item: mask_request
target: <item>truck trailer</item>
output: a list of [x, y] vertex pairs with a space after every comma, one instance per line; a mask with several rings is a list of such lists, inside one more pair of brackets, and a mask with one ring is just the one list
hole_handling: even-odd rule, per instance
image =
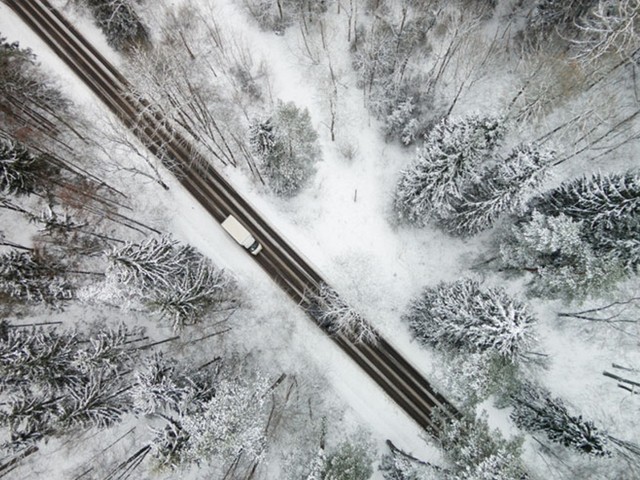
[[229, 215], [221, 224], [224, 230], [239, 244], [248, 250], [253, 255], [257, 255], [262, 250], [262, 246], [251, 234], [233, 215]]

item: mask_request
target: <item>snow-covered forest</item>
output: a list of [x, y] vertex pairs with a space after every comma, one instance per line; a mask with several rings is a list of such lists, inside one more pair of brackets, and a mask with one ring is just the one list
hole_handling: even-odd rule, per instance
[[0, 478], [105, 479], [135, 478], [333, 480], [640, 479], [640, 104], [637, 75], [640, 58], [640, 0], [57, 0], [51, 1], [130, 81], [132, 97], [145, 99], [321, 271], [328, 282], [318, 293], [315, 319], [332, 334], [374, 343], [381, 334], [463, 414], [456, 422], [435, 411], [438, 438], [421, 429], [345, 355], [181, 186], [168, 159], [155, 157], [3, 2], [0, 12]]

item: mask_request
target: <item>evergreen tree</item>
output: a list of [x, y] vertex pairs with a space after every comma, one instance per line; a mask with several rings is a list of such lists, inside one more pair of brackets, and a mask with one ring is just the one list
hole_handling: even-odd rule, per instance
[[33, 303], [44, 303], [59, 309], [65, 302], [74, 296], [75, 287], [65, 279], [66, 267], [59, 263], [55, 259], [49, 258], [31, 251], [26, 252], [13, 250], [0, 256], [0, 291], [22, 301]]
[[242, 383], [237, 380], [224, 379], [216, 385], [215, 395], [193, 409], [180, 409], [177, 418], [171, 418], [163, 430], [157, 432], [153, 447], [154, 455], [161, 466], [174, 469], [183, 465], [207, 462], [225, 471], [233, 463], [239, 461], [241, 456], [244, 461], [252, 462], [261, 456], [266, 444], [266, 434], [265, 427], [268, 414], [264, 392], [268, 391], [266, 384], [260, 381], [251, 386]]
[[529, 216], [524, 219], [529, 219], [535, 211], [547, 216], [556, 217], [563, 215], [575, 221], [582, 222], [581, 236], [592, 248], [595, 254], [616, 257], [630, 269], [637, 269], [640, 265], [640, 173], [636, 171], [629, 171], [621, 174], [595, 174], [590, 177], [583, 177], [564, 183], [557, 188], [532, 199], [529, 205]]
[[321, 447], [316, 455], [313, 460], [310, 467], [309, 472], [305, 477], [305, 480], [322, 480], [325, 478], [325, 474], [327, 459], [325, 450]]
[[371, 453], [367, 445], [358, 443], [346, 442], [338, 446], [336, 451], [327, 456], [323, 480], [368, 480], [373, 473], [373, 469], [371, 465], [373, 461]]
[[144, 368], [137, 369], [134, 375], [135, 379], [131, 392], [134, 410], [139, 413], [150, 414], [169, 409], [177, 412], [181, 403], [187, 395], [187, 389], [183, 386], [178, 385], [175, 367], [167, 362], [159, 352], [145, 359]]
[[571, 415], [561, 399], [552, 397], [550, 393], [531, 384], [524, 384], [520, 392], [513, 397], [514, 408], [510, 416], [518, 426], [532, 432], [543, 432], [552, 441], [577, 450], [581, 453], [599, 457], [612, 455], [606, 448], [607, 436], [596, 428], [592, 422], [585, 420], [580, 416]]
[[430, 219], [449, 216], [452, 205], [460, 196], [463, 189], [476, 178], [479, 170], [485, 160], [493, 151], [504, 135], [504, 127], [500, 119], [492, 117], [471, 116], [463, 119], [446, 119], [436, 125], [426, 137], [423, 147], [418, 151], [417, 159], [411, 167], [403, 172], [396, 189], [394, 204], [395, 211], [401, 220], [416, 225], [425, 225]]
[[425, 344], [443, 349], [453, 349], [465, 352], [478, 352], [491, 351], [505, 358], [513, 359], [530, 347], [533, 340], [533, 325], [535, 320], [523, 304], [511, 298], [500, 288], [481, 288], [477, 282], [472, 280], [463, 280], [453, 283], [442, 283], [433, 288], [426, 288], [419, 297], [412, 302], [404, 318], [419, 341]]
[[279, 196], [288, 197], [296, 195], [308, 182], [315, 173], [315, 164], [320, 155], [320, 150], [317, 142], [318, 136], [311, 124], [311, 120], [307, 109], [302, 110], [291, 102], [285, 103], [279, 102], [273, 117], [263, 122], [256, 123], [250, 128], [249, 137], [255, 153], [260, 160], [261, 167], [268, 184], [272, 191]]
[[[73, 367], [81, 374], [86, 375], [91, 371], [103, 370], [116, 375], [120, 374], [131, 369], [134, 357], [131, 351], [130, 342], [130, 337], [140, 334], [139, 330], [131, 330], [122, 323], [115, 328], [101, 328], [79, 342], [74, 355]], [[64, 336], [69, 334], [65, 331]]]
[[46, 183], [47, 176], [51, 174], [54, 170], [42, 156], [35, 157], [29, 152], [25, 146], [17, 142], [0, 138], [0, 193], [4, 195], [27, 195], [41, 190], [42, 185]]
[[[40, 131], [56, 129], [55, 121], [57, 116], [68, 109], [70, 102], [64, 98], [58, 89], [36, 69], [35, 55], [28, 49], [20, 48], [18, 42], [8, 43], [5, 37], [0, 36], [0, 104], [7, 120], [18, 130], [25, 125]], [[38, 122], [34, 122], [34, 118], [38, 118]]]
[[480, 418], [473, 420], [466, 418], [452, 421], [436, 415], [435, 419], [440, 426], [438, 439], [446, 458], [451, 466], [450, 472], [444, 472], [444, 480], [524, 480], [528, 478], [521, 461], [521, 439], [505, 440], [498, 430], [491, 431], [485, 418]]
[[443, 478], [447, 472], [434, 465], [423, 462], [396, 448], [388, 439], [387, 443], [390, 448], [390, 452], [382, 456], [379, 468], [385, 480], [434, 480]]
[[596, 295], [608, 290], [618, 281], [625, 276], [625, 265], [611, 253], [599, 254], [595, 252], [591, 244], [583, 239], [584, 221], [576, 221], [562, 214], [553, 217], [534, 211], [529, 221], [514, 225], [501, 239], [500, 248], [501, 261], [506, 268], [518, 272], [529, 272], [534, 275], [528, 287], [533, 295], [554, 298], [580, 299], [592, 295]]
[[226, 309], [234, 302], [233, 297], [234, 283], [230, 277], [222, 270], [217, 269], [211, 262], [203, 258], [196, 264], [190, 267], [180, 275], [176, 276], [170, 288], [157, 289], [146, 302], [151, 309], [171, 319], [174, 329], [178, 329], [184, 326], [198, 323], [206, 313], [216, 306], [224, 305]]
[[158, 289], [170, 289], [175, 279], [183, 275], [185, 270], [191, 265], [197, 261], [197, 253], [194, 248], [188, 245], [181, 245], [167, 235], [158, 237], [151, 237], [139, 243], [128, 242], [121, 246], [117, 246], [105, 253], [110, 265], [108, 274], [116, 277], [119, 282], [125, 285], [139, 288], [144, 292], [152, 291]]
[[505, 160], [485, 170], [480, 179], [470, 184], [462, 190], [459, 198], [453, 204], [453, 211], [445, 217], [440, 219], [439, 223], [450, 233], [463, 236], [475, 234], [491, 227], [501, 214], [520, 211], [525, 207], [525, 196], [541, 185], [546, 176], [548, 167], [553, 159], [553, 153], [530, 144], [524, 144], [515, 148]]
[[59, 398], [51, 395], [44, 395], [43, 393], [26, 389], [19, 389], [3, 402], [3, 407], [0, 411], [0, 427], [7, 428], [10, 433], [9, 440], [0, 445], [0, 449], [7, 451], [16, 451], [28, 445], [32, 445], [55, 432], [55, 422], [61, 410]]
[[65, 395], [61, 405], [61, 414], [55, 419], [62, 429], [67, 430], [75, 427], [88, 428], [106, 428], [118, 422], [124, 413], [130, 410], [130, 402], [125, 394], [130, 387], [123, 387], [120, 377], [115, 376], [112, 372], [102, 369], [90, 371], [82, 381], [72, 385], [65, 391]]
[[130, 0], [79, 0], [86, 4], [91, 10], [95, 18], [97, 24], [103, 31], [106, 36], [108, 43], [117, 50], [122, 51], [127, 51], [137, 46], [146, 46], [149, 42], [149, 36], [147, 30], [134, 8]]
[[91, 339], [74, 331], [58, 331], [54, 329], [9, 328], [0, 338], [0, 393], [3, 397], [0, 403], [7, 406], [0, 414], [0, 425], [7, 429], [11, 439], [3, 448], [15, 449], [55, 435], [61, 435], [79, 428], [106, 427], [116, 422], [130, 407], [131, 402], [125, 394], [129, 388], [124, 385], [125, 368], [130, 368], [132, 355], [125, 348], [126, 340], [130, 333], [123, 325], [116, 330], [98, 330]]
[[4, 337], [0, 339], [0, 376], [2, 380], [2, 387], [0, 391], [7, 389], [14, 390], [36, 385], [40, 391], [57, 391], [64, 386], [77, 382], [80, 377], [74, 367], [76, 353], [82, 340], [74, 331], [68, 331], [61, 334], [54, 329], [34, 328], [10, 328]]

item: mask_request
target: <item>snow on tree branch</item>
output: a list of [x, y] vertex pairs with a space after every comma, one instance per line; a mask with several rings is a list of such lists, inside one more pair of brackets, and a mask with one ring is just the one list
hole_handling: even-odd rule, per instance
[[326, 284], [322, 284], [318, 292], [310, 294], [313, 304], [310, 309], [312, 315], [318, 322], [322, 326], [328, 330], [332, 335], [344, 335], [352, 341], [358, 343], [376, 343], [378, 335], [374, 328], [358, 313], [341, 298], [335, 290]]

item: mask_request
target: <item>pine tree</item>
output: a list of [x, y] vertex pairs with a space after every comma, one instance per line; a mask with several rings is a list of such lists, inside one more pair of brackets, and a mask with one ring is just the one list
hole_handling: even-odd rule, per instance
[[462, 189], [475, 179], [479, 169], [501, 140], [504, 134], [504, 126], [500, 119], [492, 117], [471, 116], [463, 119], [445, 119], [433, 128], [426, 138], [423, 146], [418, 152], [417, 159], [411, 167], [403, 172], [396, 189], [394, 204], [395, 211], [402, 221], [421, 226], [427, 223], [430, 219], [448, 216], [452, 208], [452, 204], [460, 197]]
[[141, 333], [136, 330], [131, 330], [122, 323], [115, 328], [102, 328], [94, 332], [87, 338], [80, 342], [74, 354], [74, 368], [82, 374], [86, 375], [91, 371], [103, 370], [113, 374], [120, 374], [131, 369], [134, 356], [130, 349], [130, 337]]
[[177, 470], [189, 461], [185, 457], [185, 453], [189, 446], [190, 437], [179, 422], [175, 419], [171, 417], [165, 417], [167, 421], [162, 429], [153, 429], [155, 435], [152, 441], [151, 446], [152, 455], [155, 457], [158, 467], [165, 470]]
[[45, 303], [55, 308], [61, 308], [65, 302], [74, 297], [75, 287], [65, 277], [66, 268], [56, 260], [31, 251], [26, 252], [13, 250], [0, 256], [0, 291], [22, 301], [33, 303]]
[[514, 408], [510, 416], [519, 427], [532, 432], [543, 432], [552, 441], [577, 450], [581, 453], [599, 457], [612, 455], [606, 448], [607, 436], [598, 430], [592, 422], [585, 420], [580, 416], [571, 415], [561, 399], [552, 397], [549, 392], [530, 384], [524, 384], [520, 392], [513, 397]]
[[308, 182], [315, 173], [315, 164], [320, 155], [320, 150], [317, 142], [318, 136], [312, 126], [308, 110], [299, 108], [292, 102], [285, 103], [279, 102], [273, 117], [266, 121], [254, 124], [249, 131], [250, 142], [254, 149], [254, 153], [258, 156], [264, 175], [271, 190], [278, 196], [289, 197], [296, 195]]
[[493, 167], [485, 170], [480, 179], [470, 184], [461, 191], [460, 198], [453, 203], [453, 211], [445, 217], [440, 219], [439, 223], [450, 233], [463, 236], [476, 234], [492, 226], [501, 214], [512, 212], [517, 212], [524, 209], [526, 196], [541, 185], [546, 176], [548, 167], [552, 162], [554, 153], [529, 144], [524, 144], [515, 148], [506, 159]]
[[419, 297], [412, 302], [404, 318], [419, 341], [425, 344], [443, 349], [452, 349], [464, 352], [478, 352], [491, 351], [505, 358], [513, 359], [529, 348], [534, 341], [533, 332], [534, 318], [521, 303], [511, 298], [500, 288], [481, 288], [477, 282], [472, 280], [463, 280], [453, 283], [442, 283], [433, 288], [426, 288]]
[[326, 462], [327, 460], [325, 450], [321, 447], [312, 461], [309, 469], [309, 473], [304, 477], [304, 480], [323, 480], [325, 477]]

